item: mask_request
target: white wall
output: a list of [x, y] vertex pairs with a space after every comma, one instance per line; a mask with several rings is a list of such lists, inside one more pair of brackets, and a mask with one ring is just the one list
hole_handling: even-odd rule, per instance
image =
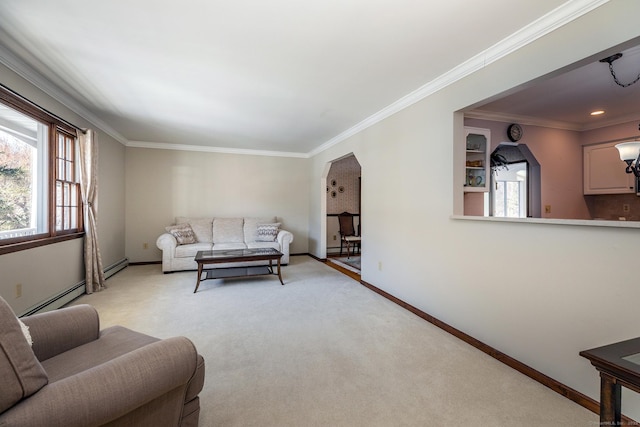
[[[262, 216], [277, 216], [282, 228], [292, 232], [295, 238], [289, 250], [292, 254], [308, 252], [309, 175], [308, 170], [310, 159], [181, 151], [139, 148], [127, 148], [126, 169], [127, 184], [126, 203], [126, 252], [131, 262], [161, 261], [161, 252], [155, 245], [157, 237], [164, 232], [166, 226], [172, 224], [177, 216], [207, 217]], [[146, 242], [149, 249], [143, 249]]]
[[[362, 279], [372, 284], [594, 399], [599, 399], [599, 377], [588, 361], [578, 355], [579, 351], [638, 336], [637, 303], [640, 299], [640, 287], [630, 278], [628, 266], [636, 264], [639, 230], [568, 225], [493, 222], [451, 219], [452, 213], [462, 213], [462, 174], [454, 162], [464, 167], [464, 145], [454, 146], [455, 137], [461, 138], [462, 118], [456, 111], [640, 35], [637, 17], [640, 12], [640, 2], [620, 0], [608, 3], [590, 13], [314, 157], [309, 190], [311, 194], [310, 252], [323, 258], [324, 219], [322, 212], [324, 194], [319, 182], [327, 162], [353, 151], [362, 166], [362, 213], [367, 219], [362, 245]], [[623, 407], [628, 415], [640, 420], [640, 400], [624, 396]], [[504, 245], [506, 237], [519, 245], [512, 247]]]
[[[98, 167], [99, 179], [98, 234], [103, 261], [105, 268], [125, 258], [124, 237], [124, 146], [93, 124], [82, 118], [6, 67], [0, 64], [0, 83], [6, 86], [31, 101], [78, 126], [91, 128], [97, 131], [99, 144], [99, 162]], [[0, 255], [0, 296], [6, 299], [16, 313], [20, 314], [79, 283], [84, 280], [83, 252], [83, 239], [73, 240], [8, 254]], [[15, 298], [15, 286], [18, 282], [22, 284], [23, 294], [21, 298]]]

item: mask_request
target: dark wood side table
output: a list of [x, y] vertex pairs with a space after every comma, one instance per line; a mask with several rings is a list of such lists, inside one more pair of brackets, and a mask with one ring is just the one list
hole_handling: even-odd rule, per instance
[[626, 387], [640, 394], [640, 338], [636, 338], [580, 352], [580, 356], [587, 358], [600, 373], [601, 380], [600, 397], [600, 425], [621, 425], [621, 386]]

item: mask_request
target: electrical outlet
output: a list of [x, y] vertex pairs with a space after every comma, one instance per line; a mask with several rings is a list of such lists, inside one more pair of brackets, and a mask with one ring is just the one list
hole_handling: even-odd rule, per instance
[[624, 213], [626, 213], [630, 212], [630, 205], [625, 203], [624, 205], [623, 203], [622, 209]]
[[335, 235], [333, 235], [333, 240], [336, 241], [337, 240], [337, 236]]
[[550, 214], [551, 212], [551, 205], [545, 205], [545, 212], [546, 214]]
[[22, 295], [22, 285], [21, 283], [17, 283], [15, 289], [15, 296], [16, 298], [20, 298]]
[[148, 249], [148, 243], [143, 243], [143, 249], [146, 250]]

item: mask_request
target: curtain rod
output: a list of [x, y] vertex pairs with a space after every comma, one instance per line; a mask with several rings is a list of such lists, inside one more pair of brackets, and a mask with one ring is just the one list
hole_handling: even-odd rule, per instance
[[85, 134], [87, 129], [79, 127], [55, 114], [35, 103], [13, 90], [0, 82], [0, 86], [4, 89], [25, 102], [29, 104], [35, 108], [53, 117], [57, 120]]

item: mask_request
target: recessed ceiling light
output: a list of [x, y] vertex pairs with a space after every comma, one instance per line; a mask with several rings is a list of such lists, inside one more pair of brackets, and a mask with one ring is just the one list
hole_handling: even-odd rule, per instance
[[597, 111], [593, 111], [589, 114], [592, 116], [596, 116], [604, 114], [606, 112], [603, 110], [595, 110]]

